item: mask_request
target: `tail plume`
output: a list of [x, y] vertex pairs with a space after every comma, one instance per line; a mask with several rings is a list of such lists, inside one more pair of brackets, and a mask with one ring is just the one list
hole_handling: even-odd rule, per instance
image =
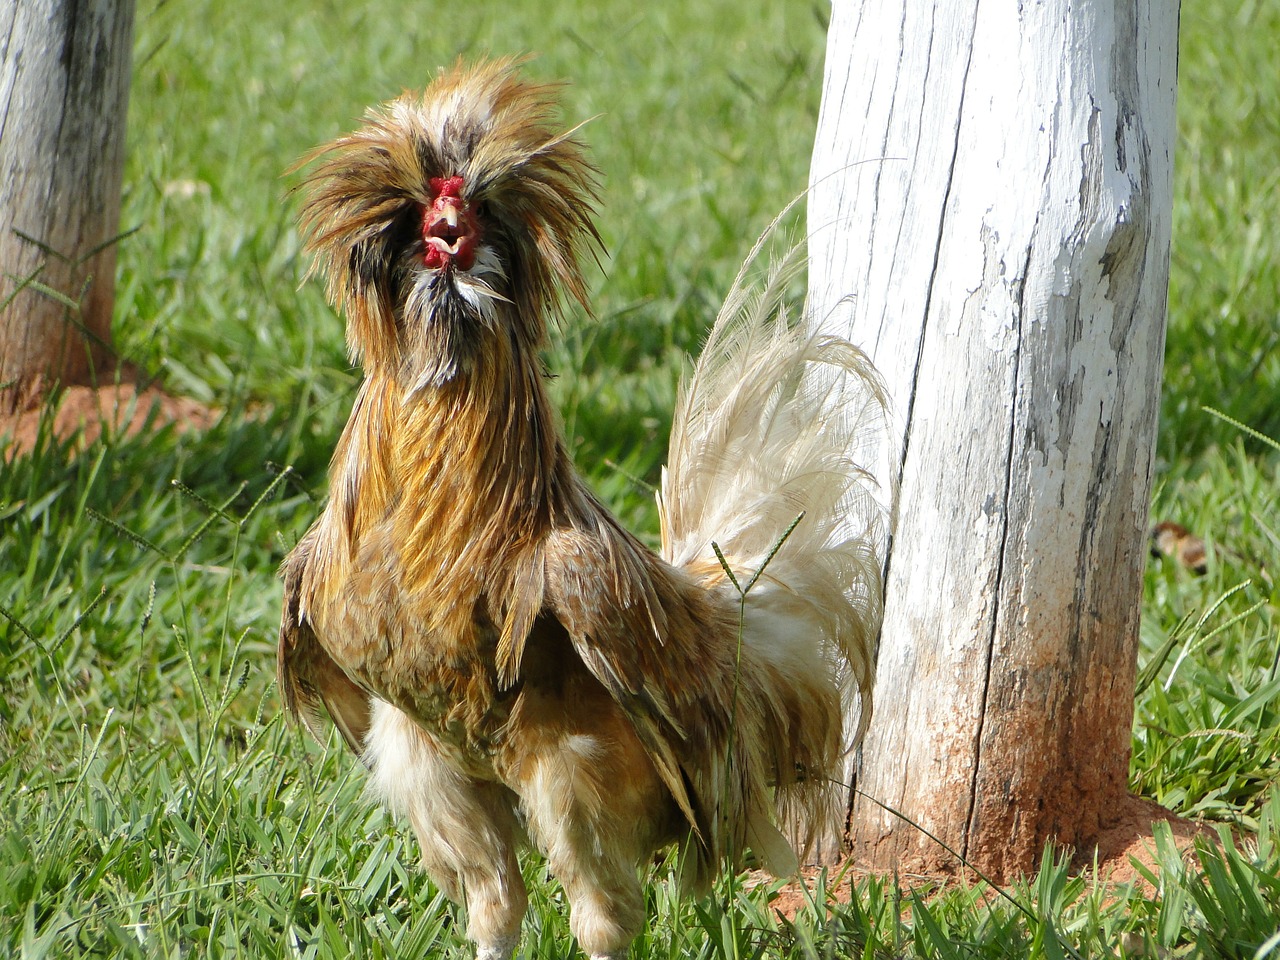
[[[847, 750], [860, 739], [870, 718], [872, 669], [882, 612], [882, 554], [892, 523], [892, 491], [883, 494], [855, 458], [884, 450], [888, 401], [881, 378], [863, 352], [841, 338], [812, 332], [811, 317], [788, 309], [807, 262], [807, 248], [795, 245], [763, 270], [757, 267], [776, 222], [744, 263], [677, 404], [668, 461], [659, 495], [663, 558], [701, 578], [710, 589], [737, 590], [765, 568], [746, 594], [742, 627], [745, 681], [758, 688], [761, 705], [780, 725], [771, 746], [779, 770], [795, 759], [796, 775], [781, 773], [775, 786], [776, 815], [786, 824], [808, 823], [792, 833], [805, 846], [844, 799], [836, 786]], [[739, 583], [736, 589], [720, 569], [712, 544], [718, 546]]]

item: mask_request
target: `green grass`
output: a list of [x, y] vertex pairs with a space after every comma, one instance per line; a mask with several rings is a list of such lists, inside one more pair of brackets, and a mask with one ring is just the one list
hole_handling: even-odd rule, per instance
[[1275, 211], [1280, 210], [1280, 166], [1274, 161], [1280, 144], [1280, 82], [1271, 55], [1272, 41], [1280, 35], [1280, 6], [1265, 0], [1231, 4], [1214, 0], [1195, 0], [1182, 6], [1179, 93], [1179, 137], [1175, 152], [1176, 177], [1173, 262], [1170, 284], [1170, 317], [1160, 451], [1167, 464], [1198, 457], [1228, 436], [1217, 422], [1202, 415], [1202, 406], [1216, 407], [1270, 436], [1280, 436], [1280, 254]]
[[[604, 174], [600, 227], [609, 253], [593, 280], [596, 317], [569, 317], [548, 360], [578, 463], [634, 529], [655, 530], [651, 498], [628, 474], [653, 481], [664, 451], [677, 375], [756, 233], [805, 183], [819, 93], [826, 5], [793, 2], [750, 13], [727, 1], [639, 8], [620, 3], [476, 4], [464, 14], [443, 6], [142, 0], [138, 21], [123, 227], [139, 227], [120, 247], [116, 337], [121, 354], [175, 391], [213, 402], [227, 413], [209, 432], [108, 439], [74, 455], [48, 440], [0, 472], [0, 957], [469, 957], [452, 910], [417, 869], [412, 836], [361, 800], [362, 773], [335, 742], [321, 749], [282, 722], [272, 680], [280, 591], [274, 568], [319, 509], [329, 452], [358, 382], [346, 359], [340, 322], [303, 274], [285, 168], [311, 145], [350, 127], [366, 105], [419, 85], [458, 54], [538, 52], [530, 70], [540, 78], [568, 77], [566, 117], [595, 117], [583, 132]], [[1156, 893], [1098, 887], [1050, 859], [1005, 901], [982, 885], [912, 892], [887, 877], [858, 881], [852, 903], [827, 915], [820, 891], [792, 925], [770, 912], [770, 890], [727, 884], [704, 903], [678, 899], [659, 865], [648, 888], [650, 919], [634, 957], [943, 957], [1280, 956], [1280, 698], [1275, 576], [1279, 554], [1277, 457], [1270, 447], [1201, 409], [1209, 404], [1273, 437], [1280, 436], [1280, 258], [1272, 222], [1280, 205], [1280, 80], [1273, 64], [1280, 23], [1274, 3], [1184, 5], [1175, 235], [1166, 389], [1154, 517], [1177, 520], [1211, 538], [1212, 564], [1202, 579], [1154, 560], [1147, 575], [1132, 785], [1178, 812], [1228, 823], [1236, 834], [1221, 850], [1204, 845], [1184, 864], [1161, 836]], [[529, 860], [533, 904], [521, 950], [531, 959], [571, 956], [561, 891]]]

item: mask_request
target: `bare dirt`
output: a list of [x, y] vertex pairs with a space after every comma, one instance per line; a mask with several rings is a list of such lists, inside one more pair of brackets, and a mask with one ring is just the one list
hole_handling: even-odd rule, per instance
[[[1130, 796], [1091, 849], [1076, 852], [1073, 862], [1078, 874], [1095, 876], [1100, 883], [1118, 888], [1134, 884], [1148, 897], [1154, 893], [1144, 873], [1159, 877], [1160, 868], [1156, 858], [1153, 825], [1157, 822], [1168, 822], [1176, 844], [1184, 860], [1191, 856], [1197, 836], [1215, 844], [1219, 838], [1209, 825], [1179, 818], [1151, 801]], [[981, 881], [979, 875], [944, 853], [942, 858], [899, 863], [894, 879], [905, 889], [921, 889], [926, 893], [941, 891], [957, 883], [971, 886]], [[806, 867], [799, 879], [783, 887], [770, 907], [790, 920], [810, 902], [822, 867]], [[826, 868], [829, 896], [837, 903], [848, 903], [857, 883], [873, 873], [854, 862], [845, 861]]]
[[[145, 428], [158, 429], [172, 424], [177, 430], [205, 430], [216, 422], [222, 412], [189, 398], [171, 396], [153, 385], [141, 389], [133, 383], [126, 382], [97, 388], [82, 386], [69, 387], [61, 392], [49, 428], [53, 438], [62, 443], [70, 443], [73, 450], [80, 450], [98, 440], [106, 430], [112, 436], [131, 437]], [[50, 415], [44, 405], [39, 403], [0, 415], [0, 438], [9, 438], [3, 453], [6, 461], [30, 453], [39, 438], [42, 420]]]

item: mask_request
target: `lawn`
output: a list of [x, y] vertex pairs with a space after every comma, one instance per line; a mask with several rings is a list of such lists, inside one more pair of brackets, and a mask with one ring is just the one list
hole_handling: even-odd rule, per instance
[[[591, 274], [596, 317], [570, 317], [547, 358], [578, 465], [633, 529], [657, 532], [648, 490], [663, 457], [677, 378], [756, 233], [805, 185], [819, 98], [826, 5], [795, 0], [748, 13], [728, 0], [636, 6], [611, 0], [469, 6], [228, 0], [139, 0], [122, 225], [139, 228], [121, 243], [115, 329], [121, 355], [170, 389], [226, 411], [212, 430], [107, 439], [74, 454], [48, 439], [0, 471], [0, 954], [27, 957], [470, 957], [452, 910], [416, 867], [412, 835], [361, 800], [362, 771], [336, 740], [321, 748], [283, 722], [273, 682], [280, 590], [274, 571], [324, 499], [326, 462], [358, 381], [346, 358], [341, 326], [300, 256], [289, 165], [311, 146], [350, 127], [366, 106], [421, 84], [454, 56], [535, 52], [532, 74], [573, 80], [563, 94], [568, 119], [594, 117], [582, 132], [602, 170], [601, 231], [608, 254]], [[1192, 0], [1183, 8], [1171, 312], [1153, 519], [1173, 519], [1210, 538], [1209, 573], [1197, 578], [1166, 560], [1147, 571], [1132, 788], [1179, 813], [1223, 823], [1236, 837], [1221, 853], [1205, 846], [1185, 864], [1162, 837], [1158, 890], [1104, 890], [1052, 860], [1003, 900], [981, 886], [955, 886], [927, 899], [891, 878], [860, 880], [851, 905], [782, 922], [768, 910], [768, 891], [726, 882], [708, 902], [679, 899], [659, 865], [648, 888], [650, 920], [634, 958], [884, 956], [1280, 956], [1280, 634], [1277, 629], [1277, 450], [1262, 438], [1280, 438], [1280, 130], [1280, 4]], [[533, 901], [521, 950], [530, 959], [572, 956], [562, 894], [534, 858], [525, 864]]]

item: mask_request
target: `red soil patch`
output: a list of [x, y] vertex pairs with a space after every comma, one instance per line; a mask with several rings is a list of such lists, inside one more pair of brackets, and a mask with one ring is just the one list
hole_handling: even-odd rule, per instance
[[[1160, 871], [1155, 857], [1154, 822], [1169, 822], [1176, 845], [1184, 860], [1191, 855], [1197, 836], [1217, 844], [1218, 838], [1209, 826], [1180, 818], [1151, 801], [1130, 796], [1112, 825], [1099, 836], [1095, 848], [1075, 854], [1074, 863], [1080, 874], [1094, 874], [1102, 884], [1117, 887], [1135, 883], [1147, 897], [1154, 893], [1139, 867], [1157, 877]], [[977, 885], [981, 877], [960, 865], [938, 869], [939, 859], [927, 863], [900, 863], [895, 878], [907, 890], [917, 887], [944, 888], [955, 882]], [[786, 919], [792, 919], [811, 902], [821, 868], [807, 866], [799, 879], [783, 887], [770, 906]], [[837, 865], [827, 867], [828, 896], [837, 903], [849, 903], [855, 883], [874, 873], [846, 860]], [[758, 882], [767, 882], [767, 876], [761, 875]]]
[[[135, 384], [126, 382], [97, 388], [82, 386], [68, 387], [61, 392], [51, 424], [51, 433], [58, 442], [74, 441], [74, 448], [80, 450], [93, 443], [106, 431], [112, 435], [130, 437], [147, 427], [155, 429], [172, 424], [179, 430], [205, 430], [218, 420], [221, 412], [188, 398], [170, 396], [153, 385], [139, 391]], [[42, 419], [48, 415], [43, 405], [37, 405], [0, 415], [0, 438], [9, 438], [3, 454], [7, 461], [30, 452], [38, 439]]]

